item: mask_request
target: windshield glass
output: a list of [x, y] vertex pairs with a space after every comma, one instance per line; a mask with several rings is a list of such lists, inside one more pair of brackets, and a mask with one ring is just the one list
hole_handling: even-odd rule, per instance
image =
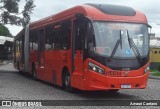
[[92, 48], [90, 50], [101, 55], [107, 56], [107, 57], [111, 56], [112, 53], [115, 47], [118, 40], [120, 40], [120, 43], [117, 48], [113, 57], [118, 57], [122, 58], [126, 57], [131, 58], [136, 57], [135, 54], [130, 46], [128, 39], [128, 35], [133, 41], [141, 56], [142, 57], [146, 56], [147, 55], [149, 50], [149, 47], [148, 42], [149, 44], [148, 37], [148, 30], [147, 25], [143, 24], [126, 23], [122, 23], [104, 22], [93, 22], [93, 26], [95, 35], [94, 34], [93, 42], [94, 47], [90, 47]]

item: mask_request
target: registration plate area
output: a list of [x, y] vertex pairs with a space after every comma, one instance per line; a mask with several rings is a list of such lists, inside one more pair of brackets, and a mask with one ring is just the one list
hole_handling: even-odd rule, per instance
[[122, 84], [121, 87], [123, 89], [130, 89], [131, 88], [131, 84]]

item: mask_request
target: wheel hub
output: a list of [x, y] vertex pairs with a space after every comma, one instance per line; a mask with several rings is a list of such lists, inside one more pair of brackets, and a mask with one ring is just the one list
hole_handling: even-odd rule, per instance
[[69, 86], [70, 82], [70, 77], [68, 76], [66, 76], [65, 83], [66, 86]]

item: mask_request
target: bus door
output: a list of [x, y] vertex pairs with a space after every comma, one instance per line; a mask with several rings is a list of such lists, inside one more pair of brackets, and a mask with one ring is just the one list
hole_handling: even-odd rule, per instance
[[44, 77], [44, 73], [45, 69], [44, 62], [44, 29], [40, 29], [39, 32], [38, 46], [38, 77], [42, 79], [43, 81]]
[[[79, 78], [82, 78], [83, 76], [83, 58], [84, 48], [83, 50], [84, 46], [84, 40], [85, 30], [84, 32], [85, 26], [85, 21], [84, 23], [83, 19], [76, 18], [78, 19], [74, 20], [74, 29], [73, 44], [73, 50], [74, 48], [73, 53], [73, 64], [74, 62], [73, 69], [73, 74], [79, 76]], [[78, 78], [77, 79], [78, 81]]]

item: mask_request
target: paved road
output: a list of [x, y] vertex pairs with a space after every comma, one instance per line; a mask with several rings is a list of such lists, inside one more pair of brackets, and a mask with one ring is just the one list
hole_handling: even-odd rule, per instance
[[111, 94], [105, 91], [91, 92], [84, 92], [80, 91], [75, 93], [69, 93], [65, 91], [59, 87], [40, 81], [34, 81], [34, 80], [30, 78], [30, 76], [19, 74], [18, 71], [13, 68], [13, 64], [11, 63], [6, 65], [0, 66], [0, 100], [46, 100], [90, 100], [94, 99], [100, 100], [112, 99], [139, 100], [159, 100], [160, 98], [160, 80], [153, 79], [149, 79], [148, 82], [148, 86], [146, 89], [136, 90], [138, 89], [130, 90], [120, 90], [119, 93], [113, 94]]

